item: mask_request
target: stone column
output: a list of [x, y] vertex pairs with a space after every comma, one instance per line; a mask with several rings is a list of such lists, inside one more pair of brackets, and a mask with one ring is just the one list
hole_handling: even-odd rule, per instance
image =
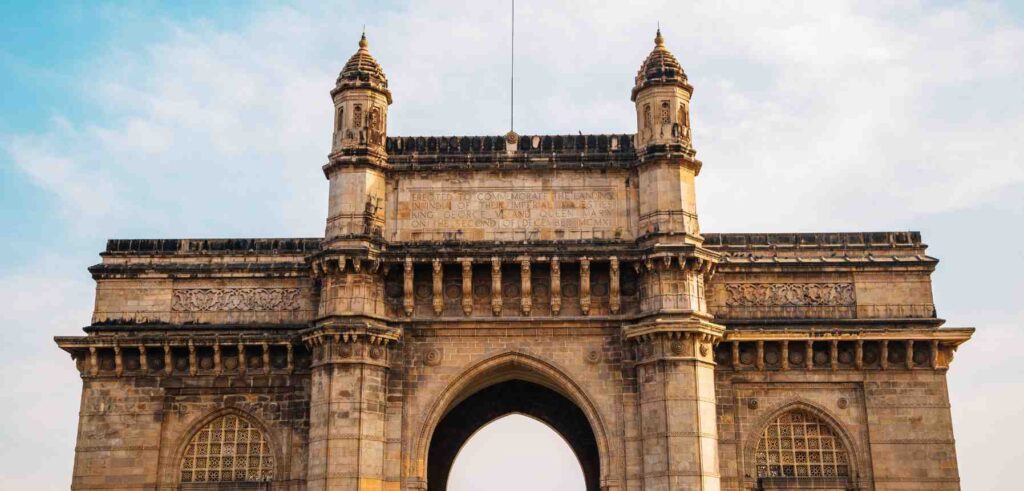
[[406, 316], [410, 316], [413, 314], [414, 306], [413, 290], [414, 286], [414, 269], [412, 259], [408, 257], [404, 261], [403, 280], [403, 308]]
[[708, 490], [718, 491], [719, 486], [718, 446], [713, 354], [712, 343], [722, 334], [715, 330], [678, 326], [686, 330], [653, 333], [642, 336], [636, 341], [637, 359], [637, 382], [639, 389], [639, 410], [643, 479], [643, 489], [647, 491]]
[[433, 298], [432, 304], [435, 315], [441, 315], [444, 307], [443, 290], [443, 267], [441, 262], [439, 259], [435, 259], [432, 264]]
[[492, 277], [491, 298], [492, 314], [495, 316], [500, 316], [503, 307], [502, 292], [502, 283], [501, 260], [496, 257], [492, 257], [492, 269], [491, 273]]
[[560, 263], [558, 257], [551, 258], [550, 294], [551, 310], [552, 315], [556, 316], [559, 315], [561, 307], [561, 293], [560, 270]]
[[472, 261], [468, 259], [462, 260], [462, 298], [461, 302], [464, 315], [468, 316], [472, 315], [473, 309], [472, 284]]
[[580, 305], [581, 311], [584, 316], [589, 315], [591, 303], [590, 290], [590, 260], [586, 257], [582, 257], [580, 260], [580, 286], [579, 284]]
[[618, 314], [621, 308], [620, 287], [620, 267], [618, 258], [614, 256], [610, 258], [609, 272], [610, 271], [609, 305], [611, 314]]
[[385, 477], [385, 432], [390, 346], [400, 338], [399, 332], [393, 328], [343, 327], [319, 327], [303, 338], [313, 351], [314, 360], [312, 365], [307, 489], [313, 491], [326, 490], [377, 491], [399, 488], [399, 481], [389, 482]]
[[[710, 321], [711, 317], [696, 302], [685, 302], [687, 294], [682, 288], [668, 289], [663, 286], [673, 280], [680, 284], [693, 275], [709, 274], [710, 269], [702, 266], [704, 259], [691, 257], [680, 260], [680, 267], [674, 267], [667, 255], [647, 258], [641, 291], [659, 298], [641, 298], [642, 310], [640, 320], [623, 327], [623, 337], [635, 351], [636, 382], [638, 390], [637, 416], [641, 447], [638, 465], [642, 470], [642, 489], [646, 491], [694, 490], [719, 491], [720, 485], [713, 344], [722, 338], [725, 328]], [[739, 368], [740, 343], [732, 342], [733, 368]], [[701, 282], [695, 282], [695, 288], [701, 288]], [[758, 350], [763, 357], [763, 348]]]
[[529, 316], [532, 310], [532, 297], [531, 274], [531, 266], [529, 257], [521, 260], [521, 311], [524, 316]]

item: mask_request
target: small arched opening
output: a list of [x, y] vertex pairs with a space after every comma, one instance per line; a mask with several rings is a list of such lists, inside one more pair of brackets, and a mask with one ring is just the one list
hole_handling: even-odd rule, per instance
[[264, 429], [248, 418], [235, 412], [227, 412], [208, 421], [193, 434], [183, 449], [179, 469], [179, 488], [183, 490], [212, 490], [267, 489], [275, 477], [277, 462], [271, 441]]
[[771, 419], [761, 432], [754, 453], [754, 459], [759, 488], [765, 490], [791, 489], [848, 490], [855, 472], [851, 453], [839, 429], [824, 418], [806, 408], [799, 407], [782, 412]]

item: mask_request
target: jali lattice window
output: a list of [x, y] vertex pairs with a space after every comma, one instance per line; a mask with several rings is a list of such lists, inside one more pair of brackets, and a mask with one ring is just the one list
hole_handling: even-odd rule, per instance
[[233, 415], [226, 415], [211, 422], [196, 433], [186, 448], [181, 467], [181, 482], [186, 483], [219, 482], [250, 482], [269, 481], [273, 479], [275, 461], [266, 436], [259, 429], [243, 418]]
[[843, 478], [849, 476], [850, 470], [848, 454], [843, 444], [830, 425], [805, 410], [793, 410], [783, 414], [765, 428], [756, 450], [757, 474], [759, 478]]

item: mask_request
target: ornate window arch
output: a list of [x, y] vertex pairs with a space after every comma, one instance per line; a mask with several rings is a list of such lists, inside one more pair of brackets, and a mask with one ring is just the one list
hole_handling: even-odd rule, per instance
[[824, 419], [805, 409], [797, 408], [783, 412], [765, 426], [758, 441], [755, 452], [756, 471], [758, 479], [849, 479], [853, 473], [853, 465], [850, 453], [838, 431]]
[[180, 483], [264, 482], [273, 481], [276, 462], [270, 440], [262, 429], [247, 418], [235, 413], [228, 413], [210, 421], [193, 434], [185, 448], [180, 465]]

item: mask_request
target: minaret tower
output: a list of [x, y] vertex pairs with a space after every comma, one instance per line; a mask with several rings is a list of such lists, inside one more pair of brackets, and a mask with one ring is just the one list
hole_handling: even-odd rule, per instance
[[[720, 488], [717, 438], [713, 347], [721, 338], [725, 328], [713, 322], [705, 301], [705, 281], [712, 276], [719, 254], [704, 248], [696, 212], [695, 179], [701, 168], [691, 144], [689, 105], [693, 89], [677, 59], [669, 52], [659, 29], [655, 38], [655, 46], [637, 73], [631, 99], [636, 103], [638, 125], [636, 139], [639, 192], [639, 246], [645, 251], [639, 278], [642, 295], [639, 318], [623, 326], [623, 337], [635, 354], [635, 376], [638, 383], [641, 452], [644, 489], [683, 489], [716, 491]], [[665, 399], [673, 397], [673, 412], [665, 411]]]
[[324, 172], [330, 183], [329, 211], [326, 230], [326, 240], [365, 238], [380, 236], [384, 221], [384, 176], [381, 170], [386, 163], [387, 112], [392, 99], [385, 74], [375, 59], [369, 54], [367, 37], [363, 33], [357, 51], [344, 66], [331, 93], [334, 105], [334, 125], [332, 149]]
[[672, 236], [673, 240], [700, 243], [697, 219], [694, 180], [702, 167], [692, 147], [689, 105], [693, 89], [676, 57], [667, 49], [659, 28], [655, 38], [655, 47], [643, 62], [636, 76], [631, 98], [635, 103], [637, 118], [636, 146], [642, 162], [640, 176], [641, 189], [640, 214], [640, 235], [655, 236]]
[[401, 338], [402, 328], [389, 326], [385, 321], [383, 272], [378, 258], [385, 219], [387, 110], [392, 100], [384, 72], [369, 52], [365, 34], [360, 38], [358, 51], [345, 64], [331, 93], [334, 110], [334, 127], [331, 153], [323, 170], [329, 182], [328, 215], [322, 249], [308, 258], [319, 289], [319, 304], [314, 326], [304, 331], [302, 336], [312, 353], [307, 485], [309, 490], [366, 490], [399, 489], [400, 471], [385, 466], [385, 413], [380, 409], [388, 406], [386, 385], [394, 346]]

